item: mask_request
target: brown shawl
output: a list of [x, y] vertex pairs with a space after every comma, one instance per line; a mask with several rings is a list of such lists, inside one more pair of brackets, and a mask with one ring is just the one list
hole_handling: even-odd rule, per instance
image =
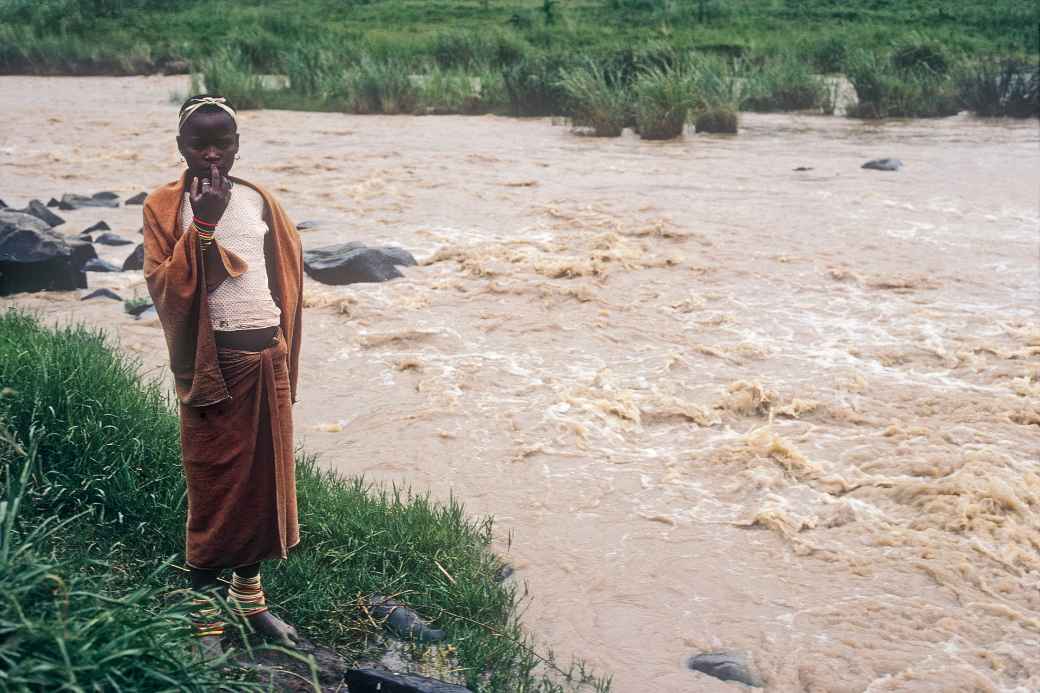
[[[226, 400], [230, 395], [219, 366], [205, 291], [206, 283], [203, 260], [194, 227], [182, 234], [177, 221], [187, 179], [187, 171], [180, 179], [154, 190], [144, 202], [144, 275], [166, 338], [177, 395], [182, 404], [198, 408]], [[292, 402], [296, 401], [302, 313], [302, 253], [300, 239], [295, 227], [277, 201], [263, 189], [238, 178], [232, 178], [233, 183], [250, 186], [261, 195], [265, 203], [265, 219], [271, 232], [267, 255], [269, 283], [274, 302], [281, 308], [281, 328], [288, 351], [287, 355]], [[221, 248], [221, 259], [230, 277], [238, 276], [248, 269], [242, 259]]]

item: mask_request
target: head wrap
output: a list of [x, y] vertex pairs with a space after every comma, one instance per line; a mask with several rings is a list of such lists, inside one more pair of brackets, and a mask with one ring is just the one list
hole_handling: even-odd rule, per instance
[[183, 126], [189, 117], [196, 111], [205, 106], [214, 106], [221, 109], [231, 116], [232, 120], [237, 124], [237, 119], [235, 110], [228, 105], [224, 97], [214, 97], [207, 96], [203, 97], [197, 97], [181, 110], [179, 120], [178, 131], [182, 130]]

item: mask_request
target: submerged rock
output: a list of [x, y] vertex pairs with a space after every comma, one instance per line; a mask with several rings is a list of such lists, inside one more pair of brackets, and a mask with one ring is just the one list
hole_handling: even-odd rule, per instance
[[142, 205], [147, 197], [147, 192], [141, 192], [129, 198], [125, 201], [124, 205], [128, 206], [131, 205]]
[[307, 230], [315, 228], [321, 225], [316, 221], [303, 221], [296, 224], [296, 230]]
[[[97, 256], [91, 244], [67, 240], [60, 235], [47, 229], [40, 229], [31, 222], [21, 225], [13, 221], [0, 221], [0, 295], [45, 290], [73, 290], [87, 287], [84, 265]], [[38, 224], [44, 223], [33, 217], [28, 217]]]
[[729, 650], [698, 654], [692, 657], [687, 662], [688, 668], [706, 674], [723, 681], [733, 681], [756, 687], [763, 687], [763, 682], [753, 667], [750, 653], [742, 651]]
[[65, 223], [65, 220], [51, 211], [39, 200], [34, 199], [22, 210], [18, 210], [25, 214], [33, 216], [46, 223], [50, 227], [58, 226]]
[[374, 594], [368, 598], [367, 609], [372, 617], [383, 620], [384, 626], [401, 638], [412, 638], [421, 642], [436, 642], [445, 638], [444, 630], [430, 628], [415, 611], [402, 604], [382, 595]]
[[56, 208], [60, 206], [60, 202], [56, 199], [52, 197], [48, 201], [45, 205], [49, 208]]
[[112, 229], [105, 221], [100, 221], [95, 224], [81, 231], [81, 235], [88, 234], [98, 231], [108, 231]]
[[122, 297], [109, 288], [100, 288], [84, 296], [79, 300], [83, 301], [98, 298], [107, 298], [119, 301], [123, 301]]
[[143, 243], [138, 245], [125, 260], [122, 266], [123, 271], [132, 270], [143, 270], [144, 250]]
[[68, 193], [63, 196], [59, 203], [60, 209], [67, 210], [73, 210], [88, 207], [108, 207], [115, 208], [119, 206], [118, 196], [114, 193], [105, 191], [97, 193], [89, 197], [81, 195]]
[[84, 271], [89, 272], [120, 272], [121, 268], [113, 264], [99, 258], [92, 258], [85, 263], [83, 267]]
[[346, 681], [351, 693], [471, 693], [469, 688], [414, 674], [399, 673], [373, 668], [350, 669], [346, 675]]
[[326, 284], [339, 285], [380, 282], [404, 276], [395, 267], [399, 265], [412, 266], [416, 264], [414, 257], [405, 249], [392, 247], [370, 248], [359, 242], [350, 242], [316, 249], [304, 252], [304, 265], [306, 273], [315, 280]]
[[869, 161], [863, 164], [861, 168], [884, 171], [897, 171], [903, 166], [903, 162], [897, 159], [884, 158]]
[[136, 300], [131, 302], [127, 302], [124, 306], [125, 312], [136, 317], [153, 308], [153, 303], [146, 299], [144, 300]]
[[95, 243], [99, 244], [116, 246], [133, 244], [133, 242], [127, 239], [121, 237], [115, 234], [106, 232], [99, 235], [94, 241]]

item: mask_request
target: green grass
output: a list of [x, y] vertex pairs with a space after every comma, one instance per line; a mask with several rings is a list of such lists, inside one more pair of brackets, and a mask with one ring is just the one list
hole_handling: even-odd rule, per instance
[[559, 83], [568, 98], [572, 124], [576, 129], [589, 131], [593, 135], [599, 137], [619, 137], [630, 117], [631, 97], [626, 85], [621, 84], [618, 76], [607, 73], [595, 63], [563, 72]]
[[[943, 94], [957, 90], [923, 73], [962, 75], [965, 66], [993, 57], [1035, 66], [1040, 6], [1031, 0], [972, 1], [812, 0], [503, 0], [277, 0], [240, 2], [231, 0], [0, 0], [0, 71], [20, 73], [133, 74], [193, 63], [244, 105], [366, 112], [506, 112], [516, 115], [572, 115], [560, 81], [564, 74], [590, 62], [630, 86], [643, 68], [669, 68], [678, 57], [692, 55], [739, 59], [747, 84], [744, 107], [756, 110], [827, 110], [827, 94], [814, 75], [862, 69], [864, 54], [878, 55], [886, 70], [873, 83], [858, 79], [870, 96], [862, 114], [944, 113]], [[439, 69], [451, 79], [437, 79], [432, 93], [416, 94], [401, 78], [402, 73], [432, 75]], [[490, 96], [465, 93], [458, 75], [497, 76]], [[273, 73], [290, 75], [291, 90], [273, 90], [253, 77]]]
[[678, 65], [671, 67], [656, 67], [647, 69], [638, 76], [632, 86], [636, 126], [641, 138], [651, 140], [671, 139], [681, 135], [690, 113], [699, 104], [695, 89], [696, 77], [688, 66]]
[[[184, 690], [209, 690], [215, 672], [188, 659], [182, 590], [188, 585], [184, 574], [174, 568], [183, 549], [185, 490], [179, 455], [179, 427], [169, 402], [157, 385], [141, 382], [135, 367], [116, 354], [101, 334], [77, 325], [50, 331], [27, 314], [11, 311], [0, 316], [0, 419], [20, 442], [0, 448], [5, 491], [0, 513], [6, 513], [0, 571], [0, 599], [11, 599], [0, 613], [0, 637], [0, 678], [25, 675], [21, 663], [31, 645], [39, 683], [11, 690], [55, 690], [75, 671], [91, 682], [98, 676], [167, 676]], [[477, 691], [527, 691], [606, 690], [609, 684], [584, 673], [580, 664], [563, 671], [533, 652], [517, 620], [518, 596], [513, 587], [494, 581], [502, 561], [488, 550], [493, 521], [469, 519], [454, 498], [443, 504], [396, 489], [373, 488], [358, 479], [343, 479], [321, 469], [311, 457], [301, 456], [297, 467], [302, 543], [287, 561], [267, 564], [264, 584], [277, 609], [296, 623], [307, 635], [352, 657], [365, 653], [377, 631], [356, 608], [359, 598], [372, 591], [396, 594], [447, 631], [470, 686]], [[161, 651], [134, 668], [134, 658], [124, 652], [155, 643]], [[86, 660], [87, 644], [103, 642], [114, 658]], [[22, 499], [14, 521], [13, 502]]]

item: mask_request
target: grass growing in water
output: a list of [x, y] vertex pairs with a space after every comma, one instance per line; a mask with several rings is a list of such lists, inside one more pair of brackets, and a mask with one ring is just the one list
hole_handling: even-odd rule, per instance
[[855, 88], [859, 102], [849, 115], [864, 118], [911, 117], [936, 117], [956, 114], [960, 108], [953, 81], [947, 74], [932, 69], [927, 62], [901, 62], [890, 56], [863, 50], [851, 62], [848, 77]]
[[681, 135], [690, 112], [698, 103], [694, 88], [694, 82], [688, 67], [680, 65], [667, 68], [655, 67], [646, 70], [636, 78], [633, 87], [635, 105], [634, 107], [636, 124], [641, 138], [651, 140], [673, 139]]
[[989, 59], [965, 66], [957, 77], [959, 98], [964, 106], [981, 116], [1004, 116], [1022, 118], [1040, 115], [1040, 66], [1015, 59]]
[[609, 75], [595, 63], [565, 71], [559, 83], [570, 103], [572, 125], [577, 128], [588, 130], [597, 137], [616, 137], [621, 135], [629, 116], [631, 101], [628, 89], [620, 81], [618, 77]]
[[[57, 575], [79, 575], [91, 596], [75, 595], [75, 609], [60, 614], [67, 628], [83, 617], [85, 627], [101, 627], [88, 619], [93, 605], [126, 599], [161, 621], [183, 623], [183, 612], [166, 612], [159, 597], [182, 589], [186, 580], [165, 561], [183, 550], [185, 488], [179, 457], [179, 427], [165, 396], [155, 384], [142, 384], [134, 367], [113, 353], [102, 335], [79, 326], [50, 331], [26, 314], [10, 311], [0, 316], [0, 386], [7, 388], [0, 402], [0, 416], [21, 441], [31, 441], [36, 467], [16, 494], [5, 490], [8, 509], [15, 494], [28, 499], [21, 508], [23, 528], [68, 521], [59, 532], [34, 535], [37, 575], [50, 560]], [[311, 458], [303, 458], [297, 468], [303, 545], [287, 560], [265, 568], [265, 582], [271, 596], [308, 636], [351, 654], [360, 654], [376, 630], [356, 609], [357, 598], [373, 590], [397, 594], [449, 633], [470, 686], [479, 691], [542, 691], [546, 693], [576, 689], [584, 679], [591, 690], [606, 690], [610, 685], [583, 673], [580, 666], [563, 673], [544, 663], [525, 640], [516, 617], [517, 597], [513, 588], [494, 582], [501, 561], [488, 551], [492, 520], [471, 521], [457, 503], [440, 504], [396, 490], [384, 491], [322, 471]], [[191, 668], [183, 658], [187, 632], [173, 627], [157, 641], [180, 664], [186, 690], [211, 690], [212, 671]], [[10, 626], [19, 634], [49, 629], [46, 599], [38, 611]], [[140, 620], [141, 637], [160, 638], [160, 625]], [[10, 444], [1, 450], [8, 476], [14, 468]], [[0, 656], [0, 675], [11, 671], [18, 661]], [[18, 637], [0, 642], [0, 648], [19, 647]], [[38, 581], [34, 590], [47, 586], [49, 579]], [[15, 535], [5, 528], [4, 541]]]

